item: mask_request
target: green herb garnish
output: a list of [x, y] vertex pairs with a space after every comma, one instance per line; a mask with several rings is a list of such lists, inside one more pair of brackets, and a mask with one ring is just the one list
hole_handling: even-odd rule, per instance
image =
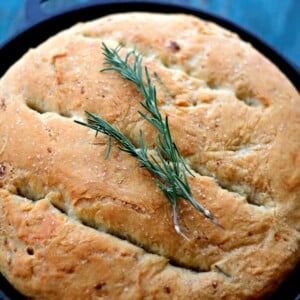
[[219, 266], [215, 264], [214, 266], [216, 270], [224, 275], [225, 277], [230, 278], [232, 277]]
[[[140, 103], [147, 113], [140, 111], [137, 112], [158, 130], [159, 134], [156, 140], [156, 149], [150, 151], [145, 144], [142, 131], [140, 131], [138, 148], [122, 133], [100, 117], [90, 112], [86, 112], [88, 116], [88, 124], [80, 121], [74, 121], [80, 124], [107, 135], [111, 138], [115, 139], [120, 145], [120, 150], [124, 151], [137, 158], [142, 166], [146, 168], [155, 175], [155, 182], [159, 187], [172, 205], [174, 225], [176, 232], [187, 239], [181, 230], [179, 224], [177, 211], [179, 198], [181, 198], [187, 201], [192, 205], [201, 213], [217, 225], [219, 225], [210, 211], [201, 206], [194, 198], [187, 179], [187, 172], [194, 176], [185, 163], [175, 143], [173, 142], [168, 123], [168, 116], [163, 119], [158, 108], [155, 87], [152, 83], [147, 67], [142, 68], [142, 56], [134, 49], [129, 51], [124, 60], [119, 56], [120, 47], [113, 49], [108, 48], [103, 42], [103, 53], [105, 57], [105, 64], [107, 67], [100, 71], [114, 70], [120, 73], [124, 79], [133, 82], [144, 97], [144, 101]], [[106, 156], [108, 157], [110, 149], [110, 141]], [[133, 64], [128, 63], [132, 56]], [[146, 80], [146, 85], [144, 82], [144, 75]]]

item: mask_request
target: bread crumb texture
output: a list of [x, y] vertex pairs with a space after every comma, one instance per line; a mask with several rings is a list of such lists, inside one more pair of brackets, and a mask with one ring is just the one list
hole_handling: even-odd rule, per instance
[[[128, 13], [107, 16], [91, 22], [79, 24], [58, 34], [27, 53], [9, 69], [0, 82], [0, 271], [20, 292], [33, 299], [150, 299], [258, 299], [271, 294], [298, 262], [300, 257], [300, 94], [274, 65], [236, 35], [211, 23], [186, 15], [169, 15], [145, 13]], [[172, 135], [187, 164], [195, 173], [189, 180], [195, 198], [215, 215], [223, 229], [212, 224], [187, 203], [179, 201], [179, 224], [189, 240], [177, 234], [173, 224], [172, 207], [153, 181], [153, 176], [113, 143], [110, 157], [105, 161], [108, 137], [76, 124], [74, 120], [86, 121], [85, 110], [96, 113], [119, 129], [138, 146], [138, 133], [142, 129], [149, 149], [154, 147], [157, 132], [139, 115], [141, 96], [135, 86], [115, 72], [99, 72], [103, 67], [102, 41], [110, 47], [122, 45], [121, 57], [134, 47], [144, 56], [143, 60], [157, 89], [157, 98], [162, 115], [168, 115]]]

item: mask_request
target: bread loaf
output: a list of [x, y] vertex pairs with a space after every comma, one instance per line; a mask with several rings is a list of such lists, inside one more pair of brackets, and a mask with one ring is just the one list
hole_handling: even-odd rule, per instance
[[[137, 12], [111, 15], [86, 23], [79, 24], [58, 34], [27, 53], [7, 71], [0, 82], [0, 271], [17, 290], [33, 299], [131, 299], [258, 299], [271, 295], [300, 259], [300, 95], [278, 68], [235, 34], [196, 17], [180, 14], [169, 15]], [[185, 239], [174, 230], [172, 207], [153, 180], [153, 176], [133, 157], [122, 151], [113, 142], [110, 157], [105, 160], [108, 138], [78, 124], [74, 120], [86, 121], [86, 110], [97, 114], [120, 130], [137, 145], [141, 129], [149, 148], [153, 147], [157, 133], [138, 113], [142, 97], [133, 83], [125, 80], [116, 72], [102, 72], [104, 58], [101, 49], [102, 41], [112, 48], [122, 44], [121, 57], [134, 47], [141, 53], [157, 91], [157, 98], [161, 114], [168, 117], [172, 135], [186, 162], [196, 175], [188, 177], [195, 199], [212, 212], [222, 227], [218, 227], [200, 214], [188, 203], [180, 200], [178, 211], [180, 226], [189, 239]]]

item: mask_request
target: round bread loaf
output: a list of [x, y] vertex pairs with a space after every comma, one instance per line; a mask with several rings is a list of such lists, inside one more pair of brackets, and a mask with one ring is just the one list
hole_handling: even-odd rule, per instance
[[[274, 65], [236, 35], [211, 23], [186, 15], [169, 15], [145, 13], [128, 13], [107, 16], [91, 22], [77, 25], [53, 37], [35, 49], [31, 50], [9, 69], [0, 82], [0, 271], [17, 290], [33, 299], [233, 299], [258, 299], [271, 294], [300, 260], [300, 94]], [[133, 83], [125, 80], [116, 72], [99, 72], [103, 67], [102, 41], [111, 47], [122, 45], [121, 57], [134, 47], [144, 56], [143, 64], [147, 66], [157, 90], [157, 99], [162, 116], [168, 115], [172, 135], [186, 162], [195, 175], [188, 178], [195, 199], [212, 212], [222, 227], [218, 227], [200, 214], [188, 203], [180, 201], [178, 210], [180, 226], [188, 239], [175, 232], [171, 205], [153, 180], [153, 175], [143, 168], [136, 159], [121, 150], [113, 142], [110, 157], [105, 160], [108, 138], [74, 122], [78, 120], [86, 121], [85, 110], [94, 112], [116, 127], [137, 144], [141, 129], [149, 148], [153, 147], [157, 133], [138, 113], [142, 97]]]

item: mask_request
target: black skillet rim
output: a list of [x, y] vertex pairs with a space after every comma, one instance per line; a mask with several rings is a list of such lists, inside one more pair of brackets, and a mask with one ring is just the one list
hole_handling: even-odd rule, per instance
[[[49, 37], [62, 30], [71, 26], [79, 21], [88, 21], [111, 13], [131, 11], [143, 11], [169, 13], [183, 13], [192, 14], [199, 17], [216, 23], [238, 34], [244, 40], [250, 43], [259, 51], [271, 60], [289, 79], [300, 92], [300, 74], [278, 53], [264, 42], [234, 23], [213, 14], [191, 7], [180, 5], [176, 5], [160, 2], [121, 1], [121, 2], [97, 3], [58, 13], [46, 19], [31, 25], [25, 31], [20, 32], [0, 46], [1, 63], [0, 66], [0, 76], [31, 47], [35, 47]], [[279, 288], [275, 295], [271, 298], [274, 300], [281, 299], [291, 300], [300, 295], [300, 287], [297, 286], [297, 280], [300, 276], [300, 268], [298, 267]], [[19, 300], [26, 299], [13, 289], [0, 273], [0, 299], [7, 300]], [[291, 298], [287, 298], [289, 294]]]

